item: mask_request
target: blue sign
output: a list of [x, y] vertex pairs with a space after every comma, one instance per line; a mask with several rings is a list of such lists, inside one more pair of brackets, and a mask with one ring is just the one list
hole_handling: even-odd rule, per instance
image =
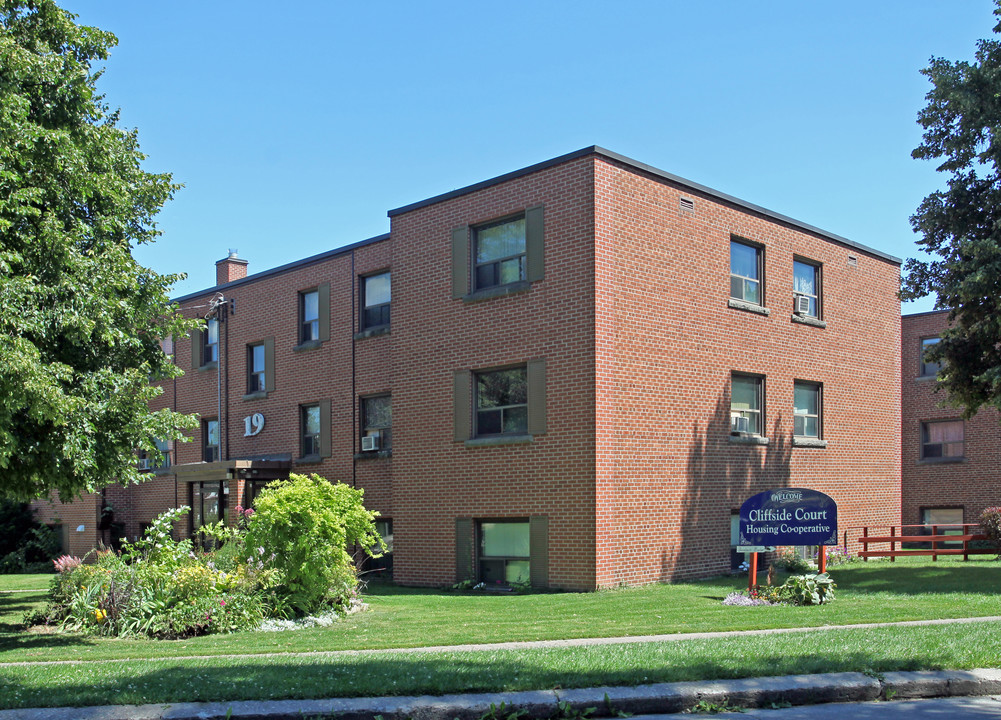
[[760, 546], [837, 545], [837, 507], [835, 501], [825, 493], [803, 488], [780, 488], [756, 494], [743, 503], [740, 510], [738, 546]]

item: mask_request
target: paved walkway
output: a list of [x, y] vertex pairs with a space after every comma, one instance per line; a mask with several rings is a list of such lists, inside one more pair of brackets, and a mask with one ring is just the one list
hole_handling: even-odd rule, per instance
[[811, 627], [666, 634], [654, 635], [510, 642], [405, 648], [269, 653], [255, 653], [171, 656], [159, 658], [119, 658], [107, 660], [84, 660], [28, 661], [0, 663], [0, 667], [41, 665], [93, 664], [118, 663], [129, 660], [166, 661], [203, 659], [207, 658], [244, 659], [275, 657], [328, 657], [407, 653], [472, 652], [512, 649], [532, 649], [667, 642], [690, 640], [800, 633], [821, 632], [835, 630], [948, 625], [1001, 621], [1001, 615], [970, 618], [941, 619], [845, 625], [828, 625]]

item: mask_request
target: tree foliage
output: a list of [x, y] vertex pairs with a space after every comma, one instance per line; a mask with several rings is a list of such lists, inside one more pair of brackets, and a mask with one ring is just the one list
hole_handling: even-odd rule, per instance
[[[915, 158], [941, 161], [937, 170], [950, 174], [946, 189], [934, 192], [925, 198], [910, 221], [922, 237], [918, 242], [935, 260], [908, 259], [900, 296], [907, 301], [935, 293], [937, 308], [950, 309], [950, 327], [928, 354], [928, 359], [944, 364], [938, 380], [950, 399], [969, 418], [983, 405], [1001, 406], [1001, 42], [994, 38], [979, 41], [974, 62], [953, 62], [935, 57], [923, 72], [932, 83], [925, 108], [919, 114], [919, 124], [924, 128], [923, 143], [911, 153]], [[993, 14], [1001, 18], [1001, 0]], [[993, 31], [1001, 33], [1001, 22]]]
[[186, 322], [175, 313], [167, 294], [177, 276], [163, 276], [139, 265], [131, 255], [132, 246], [149, 242], [159, 235], [153, 218], [177, 188], [169, 175], [144, 172], [136, 131], [118, 128], [118, 113], [110, 111], [95, 87], [101, 72], [92, 68], [118, 42], [112, 33], [74, 24], [74, 17], [48, 0], [0, 0], [0, 495], [28, 498], [56, 490], [64, 500], [115, 481], [136, 481], [135, 453], [138, 448], [156, 455], [155, 438], [174, 438], [190, 421], [170, 411], [149, 412], [148, 401], [160, 392], [149, 379], [174, 376], [178, 371], [159, 348], [159, 339], [186, 332]]

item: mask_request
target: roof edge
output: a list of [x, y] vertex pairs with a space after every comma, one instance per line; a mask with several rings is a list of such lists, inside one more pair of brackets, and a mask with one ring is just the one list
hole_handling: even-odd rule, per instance
[[455, 198], [589, 155], [597, 155], [618, 162], [631, 168], [680, 185], [730, 204], [850, 247], [860, 250], [900, 266], [904, 260], [795, 219], [660, 169], [596, 145], [588, 147], [485, 180], [388, 211], [387, 216], [392, 217]]
[[940, 314], [952, 312], [950, 307], [945, 309], [940, 309], [929, 311], [925, 311], [913, 313], [902, 314], [902, 318], [912, 318]]
[[373, 237], [343, 246], [266, 270], [226, 283], [213, 286], [177, 297], [171, 298], [171, 302], [178, 303], [197, 298], [210, 293], [243, 285], [297, 269], [301, 267], [349, 253], [361, 247], [390, 239], [390, 232]]

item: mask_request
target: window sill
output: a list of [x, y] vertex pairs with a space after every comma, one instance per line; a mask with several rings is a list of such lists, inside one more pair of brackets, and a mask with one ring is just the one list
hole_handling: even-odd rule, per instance
[[531, 283], [527, 281], [519, 281], [517, 282], [483, 289], [475, 291], [462, 297], [463, 302], [468, 303], [479, 302], [484, 300], [516, 294], [527, 291], [531, 288]]
[[318, 464], [322, 462], [324, 458], [320, 455], [310, 455], [295, 459], [294, 462], [295, 465], [305, 465]]
[[511, 435], [501, 436], [479, 437], [466, 440], [464, 444], [467, 447], [481, 447], [498, 446], [516, 444], [525, 444], [534, 442], [534, 436], [529, 434], [524, 435]]
[[204, 364], [197, 368], [198, 372], [201, 372], [218, 369], [218, 361], [213, 361], [208, 363]]
[[245, 401], [249, 401], [262, 399], [266, 399], [268, 395], [268, 391], [256, 391], [256, 392], [245, 394], [241, 399]]
[[364, 460], [387, 459], [392, 458], [392, 449], [388, 450], [384, 450], [371, 452], [363, 452], [354, 454], [354, 460]]
[[769, 316], [771, 311], [767, 308], [760, 305], [732, 298], [728, 298], [728, 307], [765, 316]]
[[918, 465], [930, 464], [928, 465], [941, 464], [949, 464], [964, 463], [968, 460], [964, 455], [959, 457], [924, 458], [918, 460]]
[[815, 317], [802, 315], [792, 314], [791, 317], [791, 321], [813, 327], [824, 328], [828, 327], [826, 322]]
[[918, 381], [922, 382], [933, 381], [937, 380], [937, 375], [921, 375], [914, 378]]
[[384, 335], [390, 334], [390, 325], [384, 325], [382, 326], [374, 327], [363, 330], [355, 334], [353, 338], [357, 340]]
[[729, 435], [729, 443], [733, 444], [757, 446], [768, 446], [770, 441], [767, 437], [757, 435]]
[[297, 345], [292, 348], [293, 352], [301, 352], [316, 349], [321, 347], [324, 341], [320, 340], [311, 340]]
[[798, 437], [794, 436], [792, 440], [792, 446], [797, 447], [824, 448], [828, 447], [828, 441], [823, 439], [810, 437]]

